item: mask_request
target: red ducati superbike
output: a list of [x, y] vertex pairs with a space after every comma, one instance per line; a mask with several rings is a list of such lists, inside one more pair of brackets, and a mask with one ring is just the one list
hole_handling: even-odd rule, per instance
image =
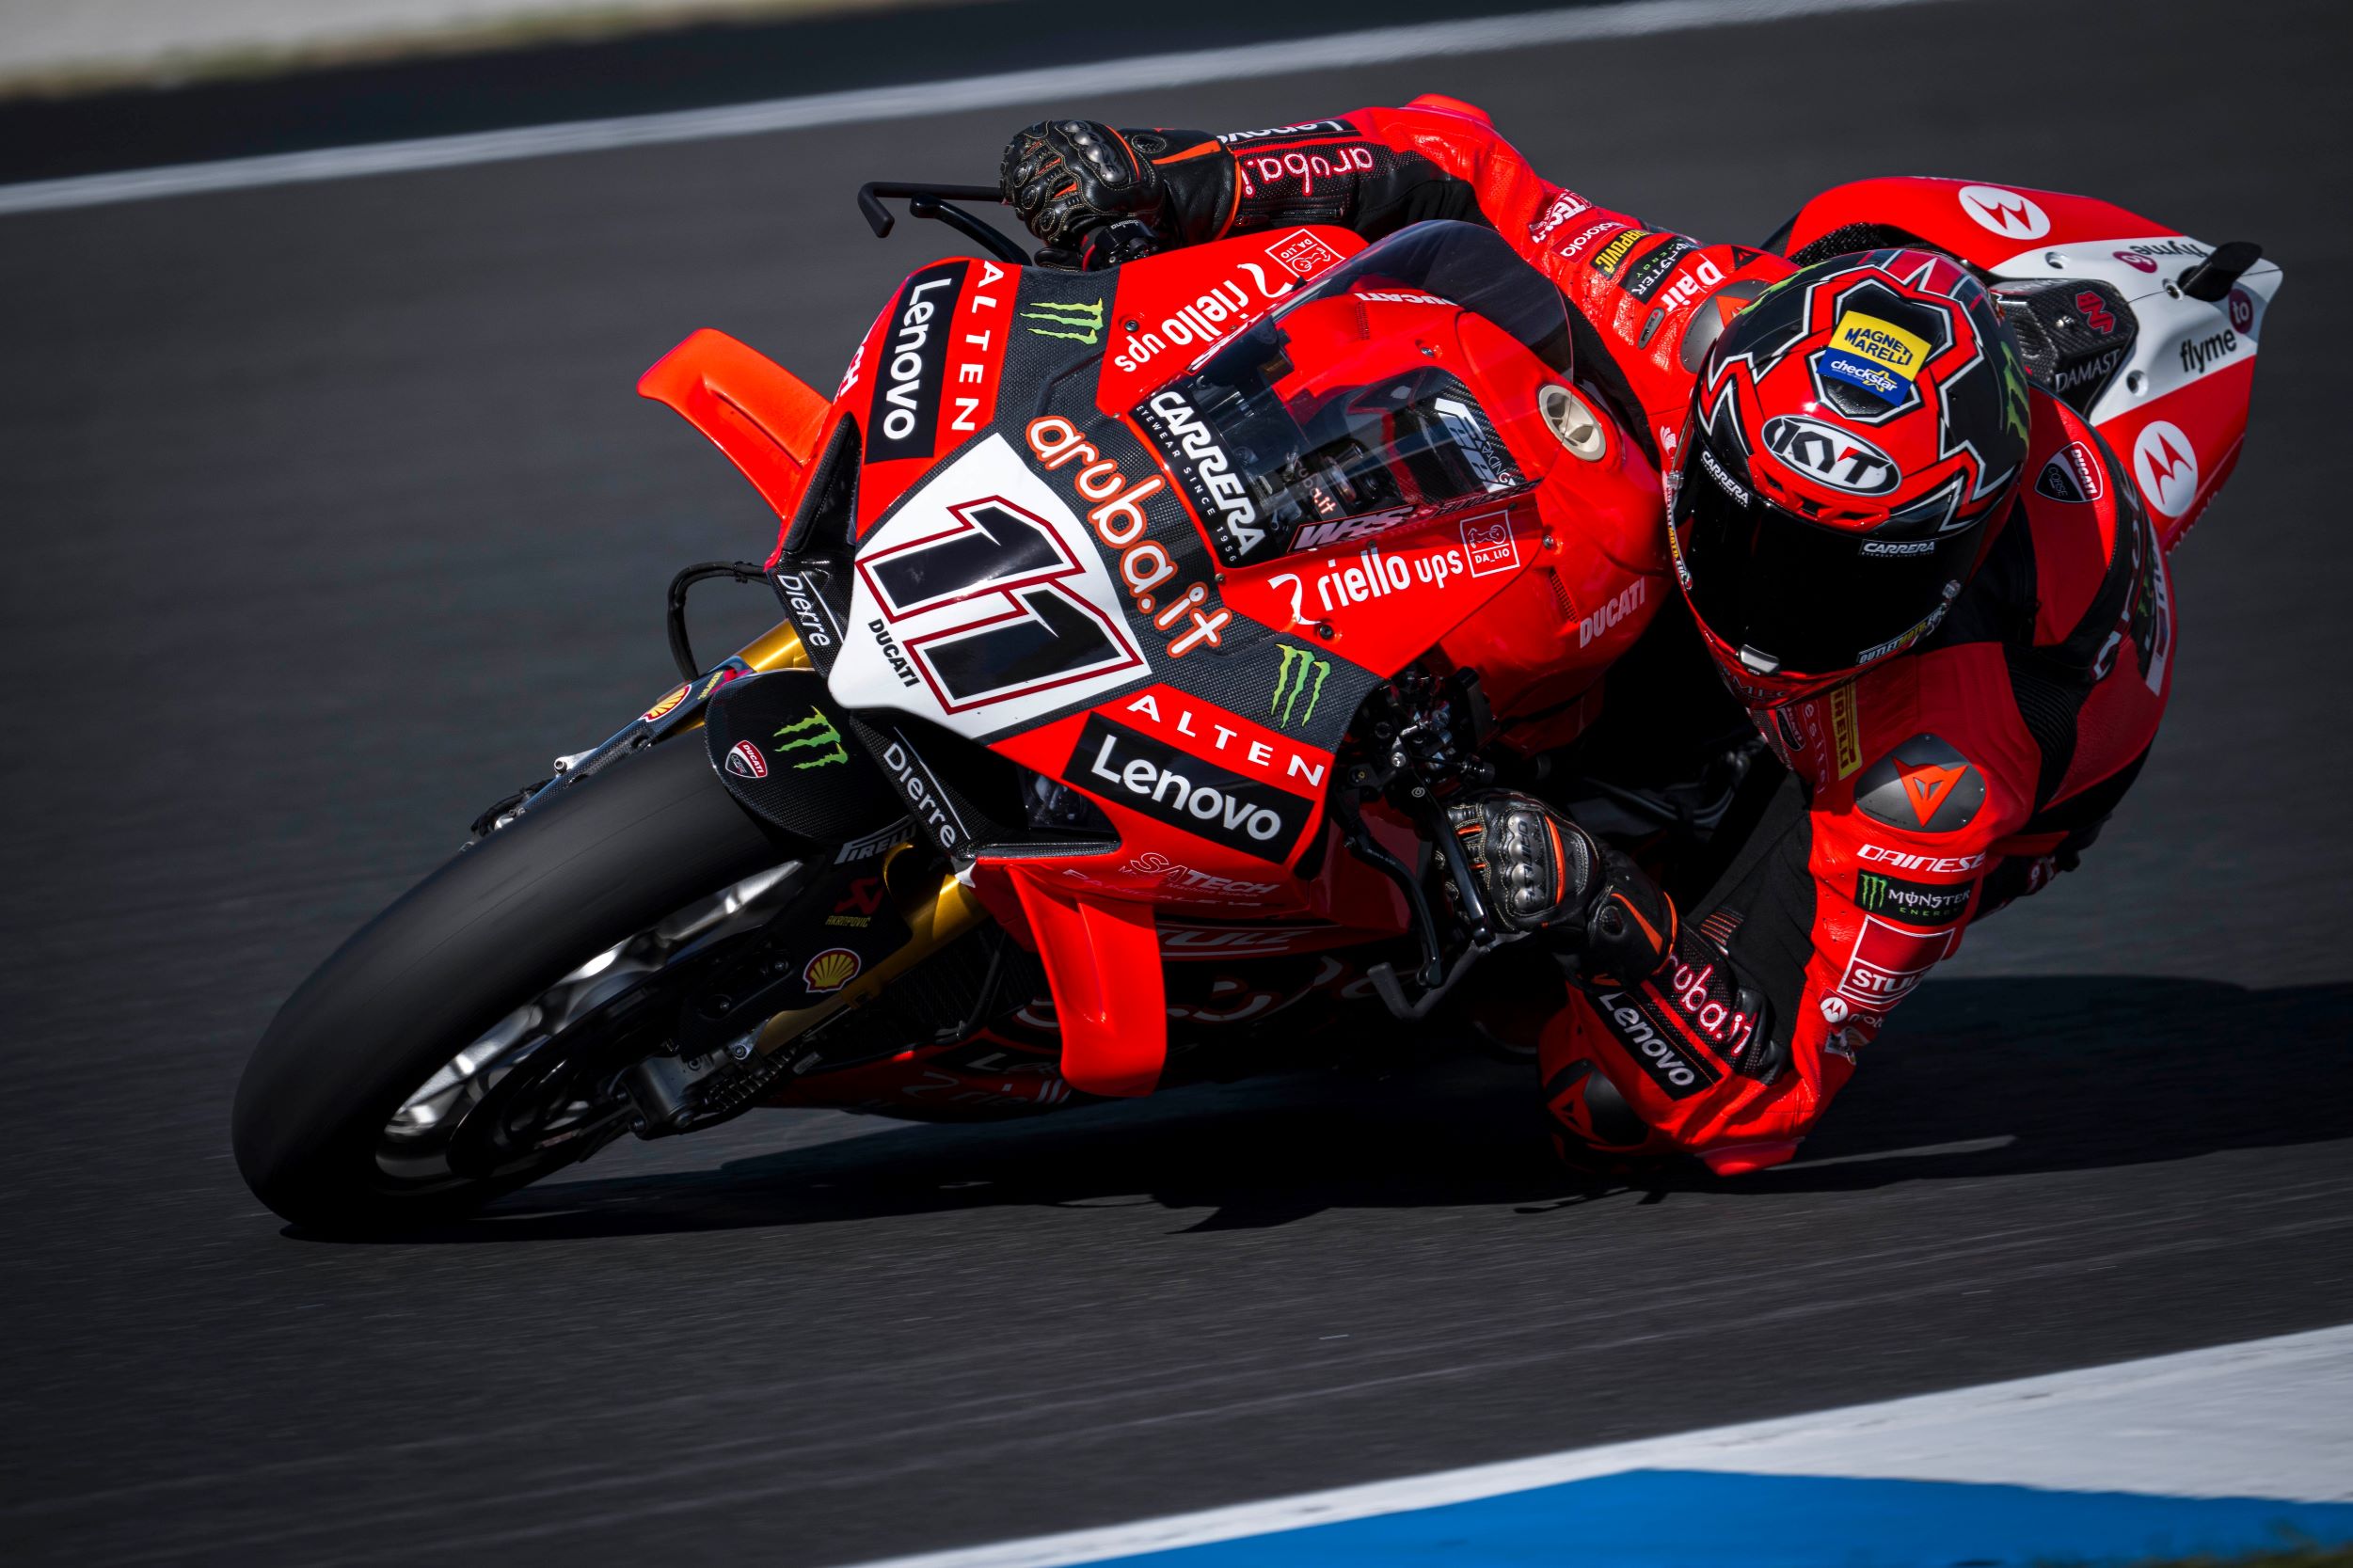
[[[1502, 938], [1442, 817], [1441, 796], [1560, 752], [1597, 717], [1599, 681], [1669, 593], [1660, 475], [1573, 362], [1565, 301], [1489, 230], [1423, 223], [1376, 244], [1322, 227], [1233, 239], [1088, 274], [1045, 268], [958, 205], [994, 190], [868, 185], [859, 198], [880, 235], [889, 196], [961, 230], [982, 253], [929, 264], [899, 285], [829, 400], [742, 343], [707, 329], [682, 341], [639, 383], [716, 443], [778, 514], [783, 534], [768, 562], [689, 566], [671, 585], [670, 644], [683, 680], [616, 734], [484, 813], [466, 849], [345, 943], [285, 1004], [247, 1067], [235, 1107], [234, 1151], [255, 1194], [295, 1224], [353, 1232], [450, 1220], [632, 1132], [645, 1139], [698, 1131], [757, 1106], [821, 1106], [926, 1119], [1025, 1115], [1343, 1048], [1342, 1020], [1426, 1017]], [[771, 632], [707, 668], [692, 654], [684, 606], [695, 580], [764, 579], [783, 608]]]

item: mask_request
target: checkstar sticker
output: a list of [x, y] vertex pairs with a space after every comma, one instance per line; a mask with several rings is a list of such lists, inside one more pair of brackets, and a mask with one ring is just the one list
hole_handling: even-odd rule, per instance
[[1967, 765], [1901, 764], [1897, 768], [1905, 797], [1911, 803], [1920, 825], [1926, 827], [1948, 797], [1967, 771]]

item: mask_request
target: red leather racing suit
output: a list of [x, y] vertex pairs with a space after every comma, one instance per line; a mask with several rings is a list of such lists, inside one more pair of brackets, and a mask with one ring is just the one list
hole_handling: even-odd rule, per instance
[[[1640, 981], [1575, 990], [1539, 1040], [1548, 1101], [1567, 1132], [1589, 1146], [1696, 1152], [1725, 1174], [1778, 1163], [1836, 1094], [1891, 1010], [1960, 945], [1966, 926], [2074, 864], [2145, 759], [2170, 690], [2173, 620], [2166, 561], [2128, 474], [2074, 411], [2037, 387], [2018, 503], [2001, 522], [1982, 567], [1931, 637], [1819, 698], [1749, 715], [1788, 771], [1707, 894], [1680, 914], [1669, 961]], [[1580, 371], [1671, 468], [1697, 370], [1725, 321], [1793, 264], [1776, 256], [1653, 230], [1542, 179], [1472, 105], [1433, 96], [1296, 125], [1216, 137], [1172, 131], [1162, 165], [1189, 240], [1297, 222], [1337, 223], [1372, 236], [1440, 216], [1489, 224], [1558, 284], [1573, 307]], [[1661, 617], [1661, 635], [1693, 635], [1680, 617]], [[1625, 1104], [1591, 1093], [1597, 1069]]]

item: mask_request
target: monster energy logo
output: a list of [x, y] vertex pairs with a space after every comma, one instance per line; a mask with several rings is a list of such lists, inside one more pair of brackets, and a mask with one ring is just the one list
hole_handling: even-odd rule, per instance
[[1305, 710], [1296, 714], [1298, 723], [1311, 722], [1324, 684], [1331, 670], [1329, 660], [1320, 659], [1306, 650], [1286, 644], [1277, 645], [1280, 659], [1269, 711], [1277, 727], [1290, 726], [1302, 695], [1306, 698]]
[[1857, 875], [1857, 904], [1866, 911], [1878, 911], [1885, 906], [1890, 893], [1889, 881], [1885, 877], [1874, 874], [1862, 873]]
[[[831, 749], [811, 760], [795, 762], [795, 769], [806, 769], [848, 761], [847, 752], [834, 724], [823, 713], [813, 708], [807, 719], [777, 729], [773, 736], [784, 743], [774, 748], [779, 755], [791, 750], [819, 747]], [[784, 740], [787, 736], [797, 736], [801, 738]]]
[[1023, 320], [1050, 324], [1044, 326], [1033, 325], [1025, 328], [1031, 334], [1047, 338], [1067, 340], [1092, 346], [1100, 342], [1104, 305], [1101, 300], [1081, 304], [1040, 301], [1034, 309], [1019, 312]]

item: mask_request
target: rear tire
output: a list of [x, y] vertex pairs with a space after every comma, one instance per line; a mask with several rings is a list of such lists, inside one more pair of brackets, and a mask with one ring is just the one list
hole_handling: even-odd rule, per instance
[[379, 1164], [376, 1152], [388, 1122], [426, 1080], [501, 1020], [590, 958], [685, 906], [790, 857], [792, 851], [739, 807], [714, 774], [698, 730], [625, 759], [575, 784], [448, 863], [346, 942], [287, 1001], [257, 1047], [240, 1084], [231, 1122], [235, 1161], [251, 1190], [274, 1212], [301, 1227], [353, 1235], [447, 1222], [578, 1157], [557, 1152], [536, 1167], [483, 1178], [395, 1179]]

